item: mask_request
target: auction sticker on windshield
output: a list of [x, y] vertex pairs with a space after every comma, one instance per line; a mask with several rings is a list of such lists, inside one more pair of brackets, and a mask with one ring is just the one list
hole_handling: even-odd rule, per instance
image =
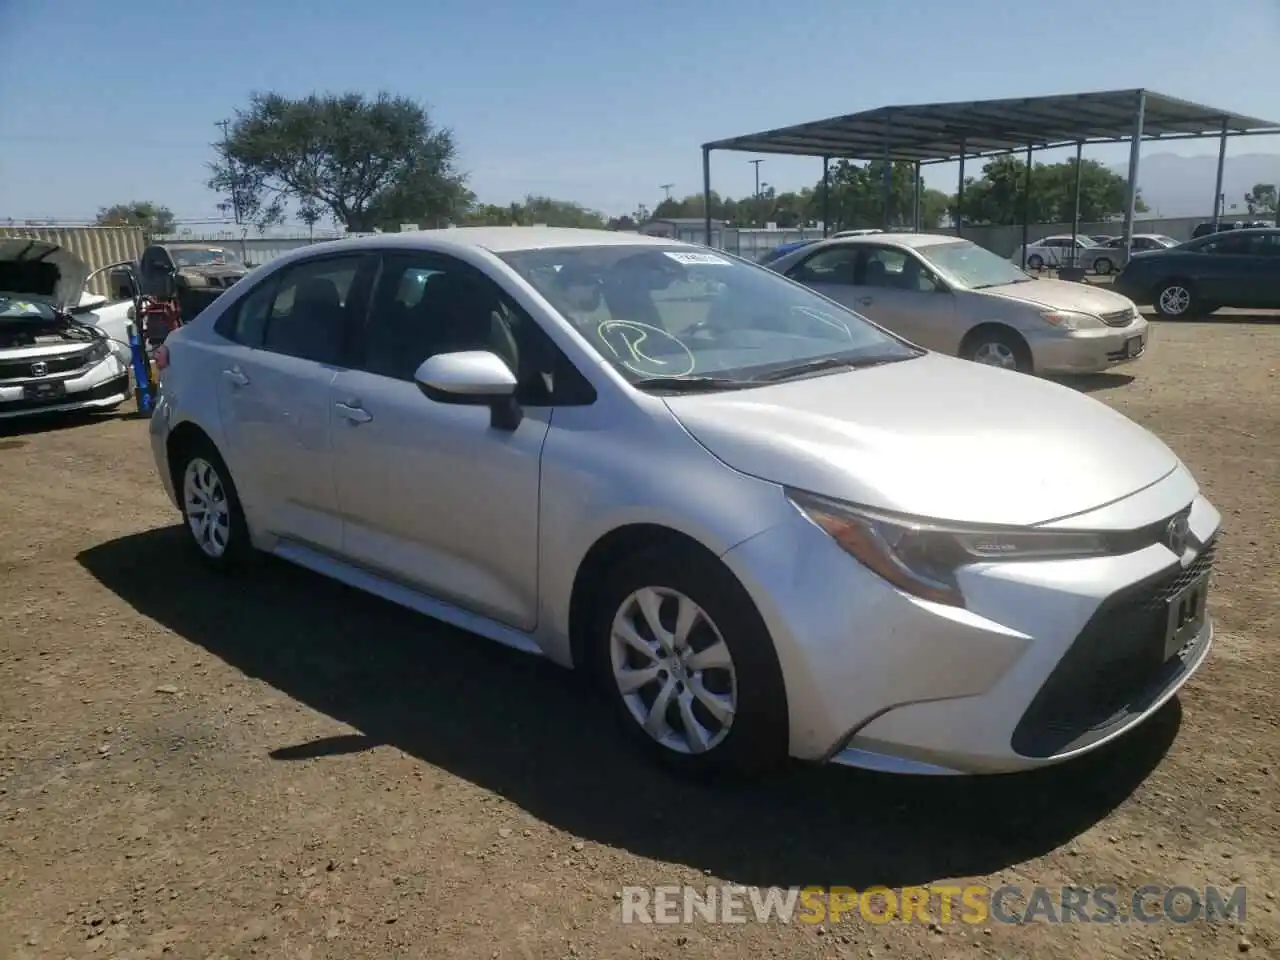
[[716, 254], [695, 252], [677, 252], [665, 251], [666, 256], [676, 262], [686, 266], [718, 265], [731, 266], [731, 261]]

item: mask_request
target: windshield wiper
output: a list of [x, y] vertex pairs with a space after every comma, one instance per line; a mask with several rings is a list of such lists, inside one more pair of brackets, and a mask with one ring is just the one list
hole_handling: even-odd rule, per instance
[[752, 378], [758, 382], [768, 382], [788, 379], [826, 370], [845, 369], [861, 369], [913, 358], [919, 354], [913, 353], [906, 356], [877, 356], [858, 358], [844, 358], [830, 357], [818, 358], [767, 372]]
[[677, 392], [704, 392], [742, 388], [753, 385], [749, 381], [718, 377], [701, 376], [669, 377], [655, 376], [632, 382], [632, 386], [642, 390], [650, 389]]

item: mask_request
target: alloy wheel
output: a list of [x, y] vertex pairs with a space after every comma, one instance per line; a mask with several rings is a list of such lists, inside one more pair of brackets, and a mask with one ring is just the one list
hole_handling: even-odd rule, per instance
[[987, 341], [980, 344], [973, 350], [972, 357], [974, 362], [1010, 369], [1017, 369], [1017, 358], [1014, 352], [1007, 344], [997, 341]]
[[1177, 316], [1186, 312], [1191, 302], [1191, 295], [1189, 290], [1182, 286], [1174, 284], [1164, 288], [1159, 295], [1159, 305], [1162, 313], [1171, 316]]
[[657, 743], [680, 754], [703, 754], [717, 747], [729, 735], [738, 705], [737, 677], [731, 653], [720, 631], [703, 608], [686, 595], [674, 589], [651, 586], [634, 591], [619, 606], [612, 621], [609, 646], [613, 680], [631, 718]]
[[219, 559], [225, 554], [230, 541], [231, 515], [225, 487], [214, 466], [202, 457], [194, 457], [187, 463], [183, 477], [183, 502], [189, 528], [200, 549], [209, 557]]

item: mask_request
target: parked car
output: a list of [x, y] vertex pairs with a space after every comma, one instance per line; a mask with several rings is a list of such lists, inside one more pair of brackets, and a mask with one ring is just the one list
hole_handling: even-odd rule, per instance
[[758, 262], [762, 264], [767, 264], [784, 255], [798, 249], [816, 242], [818, 238], [811, 239], [803, 239], [780, 244], [769, 251], [759, 258]]
[[1234, 230], [1208, 235], [1168, 249], [1133, 255], [1125, 269], [1116, 277], [1113, 288], [1142, 303], [1151, 303], [1159, 316], [1174, 319], [1207, 315], [1222, 307], [1280, 309], [1280, 228]]
[[151, 245], [144, 250], [132, 271], [119, 271], [116, 275], [120, 296], [133, 296], [131, 282], [135, 276], [143, 295], [162, 300], [177, 300], [184, 322], [189, 321], [226, 290], [249, 273], [252, 268], [241, 261], [234, 251], [216, 243], [190, 242], [164, 242]]
[[[1107, 275], [1113, 272], [1122, 256], [1118, 257], [1114, 248], [1098, 246], [1090, 237], [1079, 236], [1074, 239], [1069, 235], [1044, 237], [1026, 247], [1026, 269], [1038, 271], [1044, 268], [1078, 267], [1102, 275]], [[1022, 245], [1018, 245], [1010, 259], [1017, 264], [1022, 264]]]
[[974, 361], [1037, 373], [1081, 373], [1102, 371], [1140, 357], [1147, 347], [1148, 327], [1131, 300], [1101, 287], [1032, 277], [993, 253], [969, 241], [948, 236], [921, 234], [884, 234], [880, 236], [827, 241], [776, 260], [768, 267], [808, 286], [921, 346]]
[[114, 409], [130, 397], [128, 326], [129, 303], [109, 304], [104, 296], [85, 294], [84, 283], [91, 271], [81, 258], [56, 243], [26, 238], [0, 238], [0, 420], [42, 413]]
[[1094, 245], [1108, 245], [1114, 240], [1119, 239], [1115, 235], [1103, 234], [1101, 235], [1090, 235], [1089, 239], [1093, 242]]
[[865, 236], [883, 233], [884, 231], [878, 228], [859, 228], [836, 232], [831, 235], [832, 238], [839, 238], [859, 236]]
[[[1212, 222], [1204, 222], [1197, 225], [1192, 231], [1192, 239], [1196, 239], [1216, 233], [1246, 228], [1246, 224], [1241, 221], [1221, 221], [1216, 225]], [[1267, 224], [1260, 224], [1266, 227]]]
[[[159, 348], [163, 387], [150, 427], [159, 479], [181, 512], [192, 549], [211, 567], [231, 571], [257, 549], [594, 677], [622, 727], [655, 756], [687, 773], [751, 772], [790, 756], [901, 772], [984, 773], [1043, 766], [1089, 752], [1143, 722], [1178, 690], [1206, 658], [1214, 631], [1204, 603], [1220, 517], [1176, 455], [1145, 429], [1076, 390], [927, 352], [763, 267], [696, 246], [625, 233], [538, 228], [465, 228], [349, 239], [298, 250], [260, 268]], [[719, 295], [701, 300], [677, 295], [710, 276]]]

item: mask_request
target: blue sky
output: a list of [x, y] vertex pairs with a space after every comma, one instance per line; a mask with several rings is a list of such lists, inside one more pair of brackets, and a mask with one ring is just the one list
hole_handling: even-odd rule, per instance
[[[0, 0], [0, 38], [8, 55], [0, 59], [0, 217], [89, 217], [101, 206], [130, 199], [156, 199], [184, 218], [214, 216], [216, 197], [203, 186], [217, 119], [231, 116], [255, 89], [302, 95], [313, 91], [386, 90], [423, 100], [439, 123], [454, 129], [473, 189], [486, 201], [505, 203], [532, 192], [570, 199], [615, 214], [661, 200], [663, 182], [682, 195], [701, 189], [701, 142], [887, 104], [1142, 87], [1280, 121], [1280, 0], [1136, 0], [1098, 5], [991, 0], [564, 0], [223, 0], [207, 3], [124, 0]], [[818, 159], [772, 158], [761, 165], [761, 178], [783, 190], [812, 183], [821, 175]], [[751, 193], [754, 178], [747, 154], [715, 154], [712, 183], [730, 196]], [[1230, 152], [1280, 152], [1274, 137], [1234, 143]], [[1193, 142], [1159, 148], [1188, 154], [1214, 153], [1217, 144]], [[955, 169], [937, 167], [929, 176], [935, 186], [954, 189]], [[1124, 160], [1124, 147], [1089, 151], [1104, 163]]]

